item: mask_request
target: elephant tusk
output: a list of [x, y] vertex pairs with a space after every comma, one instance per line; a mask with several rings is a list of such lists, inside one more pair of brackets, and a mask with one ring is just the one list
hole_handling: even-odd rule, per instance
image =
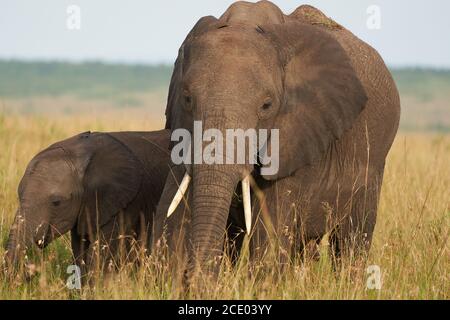
[[250, 180], [248, 175], [247, 177], [242, 180], [242, 191], [244, 210], [245, 223], [246, 227], [247, 235], [250, 235], [252, 219], [251, 197], [250, 192]]
[[184, 176], [182, 181], [169, 207], [167, 214], [167, 218], [169, 218], [173, 213], [176, 209], [183, 198], [191, 180], [191, 177], [187, 172]]

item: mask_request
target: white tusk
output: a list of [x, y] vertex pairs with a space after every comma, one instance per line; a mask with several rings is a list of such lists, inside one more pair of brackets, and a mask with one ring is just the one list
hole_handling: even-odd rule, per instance
[[249, 235], [251, 230], [252, 214], [251, 202], [250, 187], [250, 180], [248, 175], [247, 177], [242, 180], [242, 192], [244, 209], [244, 213], [246, 229], [248, 235]]
[[191, 180], [190, 174], [186, 173], [185, 174], [181, 183], [174, 197], [170, 206], [169, 207], [167, 214], [167, 218], [171, 216], [176, 209], [183, 198]]

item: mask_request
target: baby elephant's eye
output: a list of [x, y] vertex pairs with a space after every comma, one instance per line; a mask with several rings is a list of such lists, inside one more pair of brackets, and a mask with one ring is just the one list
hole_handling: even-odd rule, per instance
[[56, 200], [52, 201], [52, 205], [55, 207], [58, 207], [61, 203], [61, 201], [59, 200]]

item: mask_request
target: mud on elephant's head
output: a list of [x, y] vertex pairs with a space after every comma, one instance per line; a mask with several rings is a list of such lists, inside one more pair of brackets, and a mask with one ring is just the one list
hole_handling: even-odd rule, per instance
[[87, 132], [54, 144], [37, 155], [32, 159], [27, 168], [18, 188], [19, 206], [6, 247], [7, 251], [6, 258], [7, 262], [16, 265], [25, 250], [34, 244], [41, 248], [46, 247], [50, 242], [74, 228], [80, 233], [88, 233], [105, 224], [134, 199], [141, 185], [142, 176], [142, 165], [130, 150], [111, 134]]

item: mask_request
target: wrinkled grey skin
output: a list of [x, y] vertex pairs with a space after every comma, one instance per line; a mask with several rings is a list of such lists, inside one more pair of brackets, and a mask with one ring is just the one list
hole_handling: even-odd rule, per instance
[[168, 171], [169, 152], [168, 150], [170, 138], [168, 130], [151, 132], [92, 133], [86, 132], [52, 145], [34, 157], [29, 164], [18, 188], [19, 206], [6, 246], [6, 262], [12, 267], [18, 264], [23, 256], [24, 251], [34, 245], [43, 248], [56, 238], [70, 231], [73, 253], [77, 264], [85, 270], [93, 266], [96, 240], [100, 239], [100, 256], [115, 267], [118, 262], [119, 249], [122, 243], [126, 252], [131, 250], [130, 244], [137, 242], [142, 249], [146, 247], [151, 233], [153, 217]]
[[[352, 251], [357, 254], [365, 252], [370, 246], [376, 219], [376, 214], [386, 157], [398, 129], [400, 106], [398, 91], [389, 71], [377, 52], [350, 32], [311, 6], [301, 6], [290, 15], [285, 15], [271, 2], [263, 1], [256, 3], [236, 2], [218, 19], [210, 16], [200, 19], [180, 48], [171, 82], [166, 112], [167, 120], [166, 127], [171, 129], [186, 128], [192, 132], [193, 120], [202, 120], [204, 129], [217, 128], [225, 135], [226, 128], [263, 128], [280, 130], [280, 171], [272, 176], [262, 176], [255, 165], [205, 165], [179, 166], [174, 168], [175, 175], [169, 175], [158, 208], [157, 216], [162, 220], [186, 170], [192, 175], [187, 202], [183, 202], [171, 219], [155, 222], [155, 246], [164, 235], [171, 241], [183, 241], [188, 248], [189, 263], [188, 272], [198, 266], [204, 270], [222, 254], [224, 234], [229, 225], [234, 230], [243, 230], [242, 204], [237, 201], [235, 191], [246, 171], [251, 172], [263, 196], [261, 200], [252, 193], [253, 225], [251, 247], [253, 257], [262, 257], [268, 248], [269, 233], [276, 236], [281, 261], [285, 261], [294, 253], [301, 251], [307, 242], [320, 240], [325, 233], [331, 232], [330, 241], [336, 258]], [[178, 237], [177, 217], [189, 213], [187, 236]]]

